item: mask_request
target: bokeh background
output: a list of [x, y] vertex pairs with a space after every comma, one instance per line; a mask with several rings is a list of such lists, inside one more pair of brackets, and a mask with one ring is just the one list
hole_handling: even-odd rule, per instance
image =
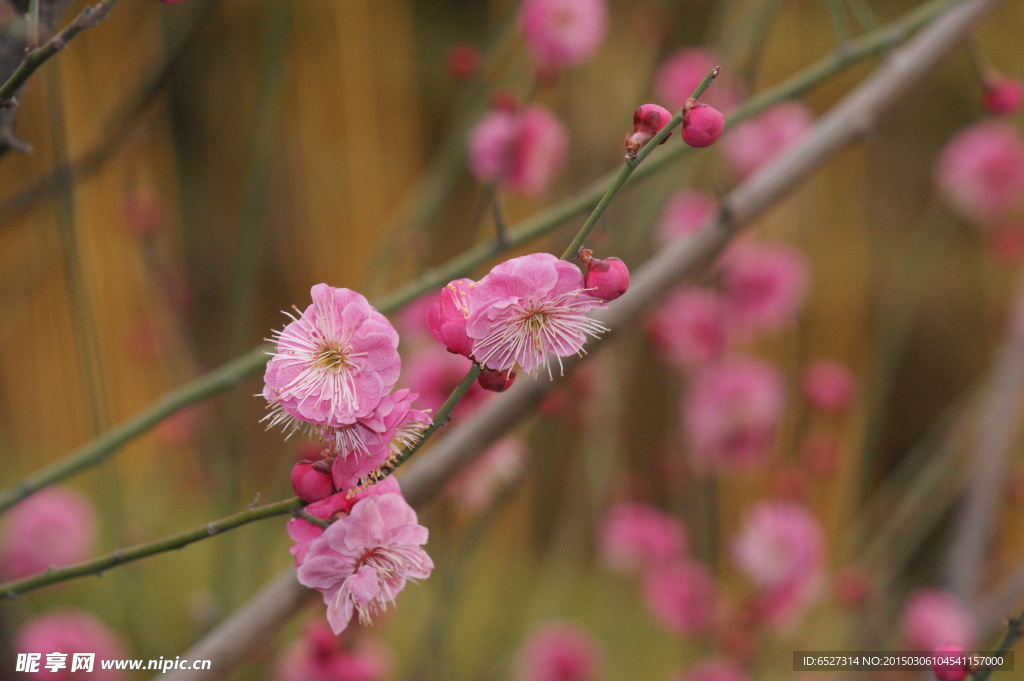
[[[787, 0], [609, 1], [609, 33], [595, 57], [539, 88], [515, 26], [516, 1], [196, 0], [168, 4], [121, 1], [103, 24], [84, 33], [33, 77], [21, 98], [16, 131], [35, 151], [0, 157], [0, 482], [7, 487], [137, 413], [163, 394], [253, 347], [286, 321], [279, 311], [307, 304], [310, 285], [320, 282], [357, 289], [372, 301], [494, 234], [485, 191], [465, 167], [465, 135], [498, 90], [507, 89], [550, 106], [571, 132], [567, 167], [541, 197], [500, 196], [505, 217], [512, 226], [619, 166], [633, 108], [652, 99], [652, 78], [661, 61], [680, 47], [700, 45], [716, 50], [724, 72], [757, 93], [833, 52], [839, 42], [828, 2]], [[654, 353], [643, 324], [616, 337], [550, 408], [527, 419], [514, 435], [530, 453], [521, 472], [481, 511], [448, 496], [421, 512], [437, 567], [431, 580], [405, 589], [395, 610], [365, 633], [385, 648], [393, 679], [514, 679], [517, 649], [537, 623], [563, 618], [588, 629], [605, 650], [603, 678], [664, 679], [717, 651], [729, 655], [728, 642], [670, 633], [647, 613], [634, 581], [607, 570], [597, 550], [597, 528], [612, 502], [638, 498], [670, 512], [687, 526], [693, 551], [738, 603], [749, 588], [729, 560], [729, 541], [754, 501], [795, 493], [824, 523], [827, 551], [821, 596], [786, 630], [760, 633], [749, 666], [752, 679], [791, 679], [793, 649], [893, 649], [902, 645], [897, 618], [910, 592], [942, 585], [968, 463], [979, 439], [977, 411], [1000, 345], [1019, 267], [1013, 256], [947, 207], [934, 185], [935, 160], [953, 133], [981, 119], [980, 86], [969, 52], [960, 49], [876, 125], [870, 136], [829, 163], [754, 226], [757, 240], [795, 245], [809, 262], [810, 289], [796, 323], [743, 349], [779, 366], [793, 395], [769, 465], [755, 472], [705, 478], [690, 471], [678, 413], [685, 380]], [[94, 503], [100, 526], [95, 555], [190, 528], [261, 501], [291, 497], [288, 473], [302, 444], [263, 429], [258, 376], [179, 414], [69, 484]], [[129, 657], [177, 656], [290, 562], [283, 518], [276, 518], [91, 578], [46, 589], [2, 606], [4, 642], [35, 616], [69, 605], [94, 612], [121, 637]], [[733, 184], [717, 145], [687, 157], [617, 197], [590, 244], [637, 267], [658, 247], [652, 233], [667, 197], [685, 187], [720, 195]], [[985, 648], [1024, 595], [1024, 473], [1015, 423], [1007, 473], [989, 493], [1000, 498], [994, 538], [969, 608]], [[974, 57], [1017, 79], [1024, 77], [1022, 4], [1007, 1], [977, 30]], [[799, 396], [800, 374], [817, 357], [839, 361], [857, 378], [856, 406], [839, 418], [810, 412]], [[822, 477], [800, 470], [799, 443], [811, 432], [837, 436], [842, 451], [835, 471]], [[274, 679], [276, 652], [297, 634], [302, 619], [323, 616], [316, 598], [265, 650], [229, 678]], [[880, 62], [873, 58], [838, 75], [801, 98], [814, 114], [824, 113]], [[483, 50], [482, 75], [465, 83], [452, 77], [446, 62], [452, 46], [468, 41]], [[856, 565], [873, 584], [867, 603], [852, 607], [835, 596], [835, 574]], [[519, 252], [561, 252], [582, 221], [580, 216]], [[866, 0], [879, 22], [892, 20], [920, 2]], [[411, 337], [401, 348], [410, 357], [422, 341]], [[797, 491], [783, 483], [796, 469]], [[863, 32], [849, 12], [848, 31]]]

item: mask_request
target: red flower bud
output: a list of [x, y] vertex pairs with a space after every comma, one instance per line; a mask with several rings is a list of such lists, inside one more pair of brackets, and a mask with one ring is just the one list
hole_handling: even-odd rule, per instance
[[995, 115], [1012, 115], [1019, 111], [1024, 100], [1024, 87], [1020, 82], [998, 75], [993, 74], [985, 78], [982, 106], [986, 112]]
[[479, 66], [480, 60], [480, 54], [478, 49], [473, 44], [467, 43], [460, 43], [452, 47], [449, 51], [447, 57], [447, 64], [449, 72], [456, 80], [461, 81], [469, 80], [476, 72]]
[[683, 130], [682, 134], [684, 142], [693, 147], [706, 147], [714, 143], [722, 133], [724, 129], [724, 116], [717, 110], [707, 105], [701, 104], [694, 104], [685, 115], [683, 122]]
[[290, 476], [293, 489], [299, 498], [307, 502], [313, 502], [321, 500], [329, 496], [334, 492], [331, 471], [331, 465], [325, 459], [315, 462], [305, 460], [301, 461], [294, 466]]
[[[655, 104], [644, 104], [636, 109], [633, 116], [634, 126], [633, 133], [625, 137], [628, 158], [635, 158], [640, 149], [658, 133], [669, 121], [672, 117], [671, 113], [665, 108]], [[671, 136], [671, 132], [662, 140], [662, 144]]]
[[629, 270], [623, 261], [615, 257], [611, 257], [605, 260], [593, 258], [592, 251], [585, 249], [580, 249], [578, 256], [587, 268], [587, 272], [585, 276], [585, 286], [591, 295], [605, 301], [615, 300], [626, 292], [629, 284]]
[[962, 658], [966, 655], [965, 651], [957, 646], [946, 644], [938, 647], [933, 653], [933, 671], [938, 681], [961, 681], [967, 677], [969, 669]]
[[465, 278], [452, 281], [442, 289], [439, 300], [430, 307], [427, 316], [428, 325], [435, 338], [447, 348], [449, 352], [471, 358], [473, 341], [467, 336], [466, 327], [469, 314], [468, 299], [470, 290], [476, 283]]
[[517, 374], [511, 370], [494, 370], [483, 366], [481, 372], [478, 376], [477, 382], [483, 389], [495, 392], [502, 392], [511, 387], [514, 382]]

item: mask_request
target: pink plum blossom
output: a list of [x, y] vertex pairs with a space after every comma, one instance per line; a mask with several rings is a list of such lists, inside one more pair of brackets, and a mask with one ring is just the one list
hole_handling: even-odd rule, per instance
[[476, 283], [467, 278], [452, 281], [442, 289], [439, 298], [429, 309], [427, 315], [428, 324], [431, 332], [437, 341], [446, 347], [449, 352], [472, 358], [472, 340], [466, 335], [466, 325], [469, 314], [468, 295]]
[[776, 331], [795, 320], [796, 314], [806, 294], [808, 278], [807, 265], [803, 256], [796, 250], [784, 245], [761, 246], [752, 244], [745, 244], [730, 251], [722, 262], [725, 299], [730, 320], [737, 328], [749, 333], [761, 331]]
[[404, 587], [407, 581], [428, 578], [433, 568], [433, 562], [421, 546], [427, 542], [427, 528], [417, 524], [416, 513], [398, 493], [389, 493], [362, 498], [355, 503], [350, 514], [335, 521], [318, 537], [311, 542], [297, 573], [300, 584], [321, 591], [327, 607], [327, 620], [336, 634], [344, 630], [356, 614], [362, 624], [368, 624], [373, 616], [386, 608]]
[[[654, 90], [659, 99], [666, 103], [669, 109], [674, 111], [680, 109], [692, 95], [703, 79], [715, 68], [721, 64], [721, 60], [715, 53], [703, 48], [686, 47], [672, 54], [662, 63], [654, 77]], [[739, 96], [735, 89], [728, 81], [727, 76], [720, 75], [714, 84], [701, 98], [722, 111], [729, 111], [739, 102]]]
[[732, 172], [739, 179], [745, 179], [779, 156], [802, 138], [813, 122], [812, 113], [802, 104], [795, 101], [787, 101], [767, 109], [753, 118], [735, 127], [723, 140], [726, 161]]
[[481, 511], [488, 505], [497, 489], [516, 478], [519, 474], [529, 454], [525, 444], [516, 438], [506, 437], [491, 445], [487, 451], [461, 473], [449, 486], [449, 491], [459, 499], [463, 507], [472, 512]]
[[266, 368], [264, 393], [271, 411], [265, 418], [271, 427], [282, 424], [289, 432], [300, 428], [303, 423], [330, 428], [354, 424], [358, 419], [370, 417], [384, 396], [390, 392], [399, 376], [401, 361], [397, 351], [398, 335], [388, 320], [373, 308], [362, 295], [348, 289], [331, 287], [326, 284], [318, 284], [311, 289], [313, 303], [275, 336], [277, 348]]
[[1024, 142], [1015, 130], [998, 123], [983, 122], [961, 131], [948, 142], [939, 159], [936, 172], [938, 183], [947, 194], [955, 207], [968, 219], [982, 223], [988, 223], [1010, 215], [1024, 204]]
[[569, 66], [577, 65], [591, 58], [603, 42], [607, 28], [607, 9], [604, 0], [523, 0], [519, 13], [519, 26], [525, 43], [542, 71], [551, 72]]
[[802, 383], [805, 396], [810, 404], [820, 410], [833, 413], [841, 413], [847, 411], [853, 403], [855, 389], [853, 377], [849, 370], [841, 364], [830, 360], [817, 360], [808, 366], [804, 374]]
[[648, 331], [652, 341], [665, 360], [685, 371], [701, 367], [717, 360], [728, 346], [729, 334], [725, 304], [719, 295], [709, 290], [685, 287], [676, 290], [668, 296], [649, 323]]
[[34, 494], [10, 510], [5, 516], [0, 537], [0, 575], [5, 579], [17, 579], [43, 572], [51, 567], [62, 567], [84, 560], [93, 548], [96, 535], [96, 522], [93, 508], [87, 499], [72, 489], [63, 487], [48, 487]]
[[953, 645], [968, 649], [974, 641], [976, 633], [976, 625], [963, 604], [954, 597], [944, 592], [928, 588], [915, 591], [907, 601], [901, 619], [901, 628], [908, 645], [912, 650], [931, 651], [943, 645]]
[[527, 196], [536, 196], [544, 192], [564, 165], [567, 157], [569, 132], [551, 111], [540, 105], [532, 105], [518, 111], [492, 110], [470, 131], [468, 141], [469, 167], [476, 179], [483, 183], [502, 183], [514, 192]]
[[754, 359], [735, 358], [706, 368], [696, 375], [684, 399], [683, 419], [696, 465], [703, 470], [748, 467], [762, 463], [770, 454], [785, 402], [785, 388], [782, 378], [773, 366]]
[[589, 310], [606, 305], [586, 292], [582, 273], [576, 266], [546, 253], [535, 253], [508, 260], [498, 265], [479, 282], [470, 295], [470, 316], [466, 331], [473, 340], [473, 354], [476, 360], [488, 368], [498, 371], [509, 371], [517, 364], [528, 373], [534, 374], [543, 365], [551, 375], [550, 353], [563, 357], [581, 352], [587, 336], [596, 337], [606, 330], [604, 326], [586, 316]]
[[667, 563], [684, 555], [688, 546], [688, 537], [684, 526], [676, 517], [644, 503], [619, 503], [609, 511], [602, 524], [600, 536], [600, 549], [605, 560], [614, 570], [624, 573], [638, 573], [642, 568]]
[[432, 344], [433, 335], [429, 327], [428, 316], [430, 309], [437, 300], [436, 294], [428, 293], [416, 299], [404, 307], [396, 316], [395, 325], [404, 344], [411, 340], [418, 342], [422, 340]]
[[700, 663], [683, 672], [672, 677], [671, 681], [749, 681], [750, 677], [733, 662], [723, 658], [711, 658]]
[[732, 557], [740, 571], [754, 584], [758, 591], [760, 615], [765, 621], [777, 624], [797, 616], [817, 594], [820, 585], [824, 546], [823, 530], [816, 517], [800, 504], [782, 501], [760, 502], [748, 512], [739, 533], [732, 543]]
[[566, 622], [548, 622], [537, 627], [525, 642], [519, 656], [519, 680], [524, 681], [596, 681], [600, 676], [604, 656], [600, 646], [586, 630]]
[[614, 300], [620, 297], [627, 291], [629, 283], [629, 269], [621, 259], [614, 257], [604, 259], [594, 258], [591, 249], [580, 248], [577, 255], [586, 268], [584, 283], [588, 293], [592, 296], [606, 302]]
[[412, 408], [416, 395], [404, 388], [382, 398], [377, 408], [369, 418], [359, 420], [352, 425], [335, 428], [320, 435], [331, 444], [337, 454], [333, 464], [332, 473], [335, 488], [339, 490], [349, 489], [376, 479], [378, 470], [403, 448], [414, 444], [422, 431], [432, 423], [428, 413]]
[[710, 196], [702, 192], [691, 190], [683, 190], [673, 195], [666, 204], [663, 210], [657, 226], [657, 234], [662, 244], [668, 244], [688, 236], [699, 230], [718, 211], [718, 203]]
[[643, 599], [646, 607], [656, 619], [674, 633], [681, 635], [688, 635], [706, 631], [712, 623], [715, 612], [717, 588], [713, 577], [705, 565], [697, 561], [688, 559], [675, 561], [658, 566], [652, 566], [645, 574], [643, 584]]
[[335, 636], [327, 624], [321, 621], [315, 621], [307, 624], [293, 642], [283, 651], [276, 664], [278, 681], [382, 681], [388, 674], [389, 665], [381, 646], [374, 641], [362, 640], [354, 645], [343, 637]]
[[[400, 494], [399, 483], [395, 477], [389, 476], [374, 484], [336, 493], [324, 499], [307, 505], [304, 510], [312, 516], [325, 520], [334, 521], [349, 514], [356, 503], [365, 498], [385, 494]], [[324, 529], [301, 518], [293, 518], [286, 524], [286, 531], [294, 543], [290, 550], [296, 561], [296, 567], [302, 564], [311, 543], [323, 534]]]
[[[25, 674], [28, 679], [47, 679], [53, 681], [68, 681], [72, 679], [87, 678], [97, 681], [120, 681], [126, 677], [123, 671], [103, 669], [100, 661], [122, 659], [126, 656], [122, 641], [104, 623], [88, 612], [70, 609], [65, 609], [48, 612], [27, 622], [14, 639], [12, 653], [38, 653], [42, 655], [39, 671]], [[71, 672], [72, 654], [77, 653], [95, 653], [92, 673]], [[65, 668], [53, 671], [46, 668], [47, 654], [56, 652], [67, 653]]]

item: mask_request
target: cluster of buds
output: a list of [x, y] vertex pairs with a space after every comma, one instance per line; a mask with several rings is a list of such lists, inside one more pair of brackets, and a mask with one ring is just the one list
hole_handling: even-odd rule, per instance
[[[688, 98], [682, 107], [682, 138], [685, 143], [693, 147], [705, 147], [714, 143], [724, 131], [724, 116], [720, 111], [693, 98]], [[640, 150], [658, 134], [672, 119], [671, 112], [657, 104], [649, 103], [639, 106], [634, 112], [633, 118], [634, 126], [633, 131], [625, 137], [627, 160], [635, 160]], [[673, 133], [669, 132], [658, 144], [664, 144]], [[717, 75], [717, 67], [713, 73]]]

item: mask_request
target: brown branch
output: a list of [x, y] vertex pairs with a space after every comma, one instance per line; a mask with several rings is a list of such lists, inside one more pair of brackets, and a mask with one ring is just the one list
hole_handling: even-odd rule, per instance
[[[725, 202], [723, 212], [690, 239], [667, 248], [637, 271], [628, 293], [620, 299], [601, 318], [612, 330], [623, 328], [670, 287], [695, 276], [719, 253], [737, 232], [785, 196], [818, 167], [870, 129], [874, 121], [926, 75], [944, 55], [965, 39], [970, 27], [1001, 0], [969, 0], [950, 10], [889, 58], [870, 79], [857, 88], [818, 123], [805, 139], [779, 160], [738, 187]], [[429, 502], [454, 474], [470, 463], [494, 440], [514, 425], [558, 382], [523, 381], [479, 410], [474, 417], [435, 445], [429, 457], [411, 462], [401, 480], [405, 496], [416, 507]], [[159, 677], [163, 681], [198, 681], [223, 677], [301, 605], [303, 588], [294, 581], [293, 571], [287, 571], [185, 654], [190, 659], [213, 659], [213, 671], [180, 671]], [[579, 362], [577, 357], [565, 363], [567, 376]], [[260, 611], [264, 608], [281, 618], [277, 620]], [[607, 347], [604, 340], [595, 347]]]

